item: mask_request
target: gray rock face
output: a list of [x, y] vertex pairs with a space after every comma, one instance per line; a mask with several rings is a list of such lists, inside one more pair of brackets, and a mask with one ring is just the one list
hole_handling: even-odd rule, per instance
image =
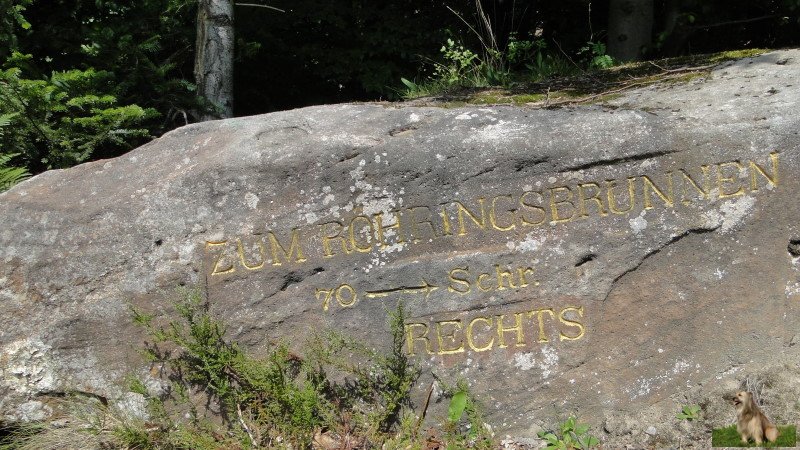
[[780, 51], [720, 66], [707, 79], [628, 93], [610, 105], [551, 110], [504, 107], [447, 109], [348, 105], [325, 106], [183, 127], [124, 156], [39, 175], [0, 196], [0, 412], [10, 421], [47, 413], [39, 395], [75, 390], [125, 400], [124, 377], [147, 370], [136, 351], [144, 337], [132, 324], [128, 304], [164, 313], [177, 284], [206, 286], [214, 314], [228, 322], [231, 337], [257, 352], [276, 339], [296, 343], [325, 326], [349, 334], [378, 349], [390, 344], [386, 316], [402, 300], [409, 314], [406, 329], [407, 348], [427, 369], [417, 388], [426, 391], [432, 371], [446, 379], [466, 378], [498, 432], [527, 436], [541, 425], [573, 413], [597, 425], [609, 416], [659, 407], [641, 428], [675, 419], [681, 392], [737, 378], [743, 367], [800, 362], [796, 337], [800, 331], [800, 117], [800, 51]]

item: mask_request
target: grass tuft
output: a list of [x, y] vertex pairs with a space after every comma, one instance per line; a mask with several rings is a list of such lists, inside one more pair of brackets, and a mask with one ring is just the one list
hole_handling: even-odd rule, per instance
[[797, 442], [796, 429], [796, 425], [778, 426], [779, 434], [777, 441], [773, 443], [765, 442], [761, 445], [750, 442], [746, 445], [741, 442], [741, 438], [736, 429], [736, 425], [712, 430], [712, 447], [752, 447], [767, 448], [790, 447], [795, 447]]

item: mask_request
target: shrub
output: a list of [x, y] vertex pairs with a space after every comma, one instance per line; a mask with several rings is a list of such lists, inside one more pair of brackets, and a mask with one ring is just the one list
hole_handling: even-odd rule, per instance
[[561, 449], [565, 450], [576, 449], [588, 449], [597, 447], [599, 444], [599, 440], [589, 433], [589, 425], [578, 423], [575, 417], [571, 416], [561, 424], [558, 429], [553, 431], [541, 431], [537, 434], [548, 443], [546, 449]]
[[[238, 437], [240, 444], [262, 446], [279, 441], [306, 449], [323, 430], [341, 440], [345, 438], [355, 442], [381, 441], [398, 426], [404, 408], [410, 408], [410, 391], [420, 372], [403, 352], [404, 311], [401, 306], [388, 316], [393, 341], [391, 350], [386, 357], [340, 334], [331, 332], [319, 335], [312, 342], [306, 358], [295, 355], [283, 344], [275, 345], [264, 359], [248, 355], [236, 344], [225, 340], [225, 325], [209, 316], [208, 306], [197, 292], [187, 292], [176, 308], [179, 320], [171, 321], [164, 327], [155, 327], [152, 316], [134, 310], [134, 320], [146, 328], [154, 341], [145, 352], [152, 361], [166, 364], [169, 368], [177, 397], [186, 400], [192, 395], [200, 393], [219, 405], [227, 431]], [[208, 428], [199, 421], [189, 402], [183, 401], [193, 420], [188, 424], [180, 425], [161, 414], [160, 439], [169, 439], [167, 431], [182, 426], [192, 434], [209, 437]], [[332, 381], [332, 373], [345, 374], [344, 382]], [[126, 431], [123, 436], [137, 441], [142, 437]], [[132, 390], [142, 391], [141, 383]], [[160, 411], [165, 410], [155, 402]]]
[[157, 114], [154, 110], [144, 109], [136, 105], [119, 105], [111, 90], [111, 75], [107, 72], [91, 69], [54, 72], [49, 76], [36, 79], [24, 77], [21, 69], [32, 56], [16, 53], [7, 63], [9, 67], [0, 71], [0, 113], [7, 123], [0, 141], [0, 152], [18, 154], [30, 171], [37, 172], [47, 169], [68, 167], [87, 160], [99, 149], [113, 147], [126, 149], [138, 138], [149, 137], [148, 131], [137, 125]]

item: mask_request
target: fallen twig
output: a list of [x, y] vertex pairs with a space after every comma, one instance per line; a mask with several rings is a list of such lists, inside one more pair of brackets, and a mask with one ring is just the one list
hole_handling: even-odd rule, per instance
[[243, 418], [241, 408], [239, 403], [237, 403], [237, 414], [241, 425], [249, 437], [251, 441], [253, 448], [258, 448], [258, 443], [250, 429], [245, 422]]
[[673, 69], [668, 69], [661, 66], [652, 61], [647, 61], [652, 65], [656, 67], [666, 73], [674, 73], [685, 72], [700, 71], [709, 69], [713, 68], [718, 65], [718, 63], [701, 66], [689, 66]]

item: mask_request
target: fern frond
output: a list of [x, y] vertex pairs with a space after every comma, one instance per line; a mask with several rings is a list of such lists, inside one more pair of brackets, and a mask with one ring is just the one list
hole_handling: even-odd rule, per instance
[[[7, 114], [0, 114], [0, 128], [10, 125], [11, 122], [14, 117], [18, 115], [18, 113], [11, 113]], [[2, 134], [2, 130], [0, 130], [0, 135]], [[1, 158], [3, 156], [1, 155], [0, 155]]]
[[16, 184], [20, 183], [32, 175], [25, 168], [13, 167], [9, 166], [10, 161], [19, 154], [15, 153], [13, 154], [0, 154], [0, 192], [6, 191]]

